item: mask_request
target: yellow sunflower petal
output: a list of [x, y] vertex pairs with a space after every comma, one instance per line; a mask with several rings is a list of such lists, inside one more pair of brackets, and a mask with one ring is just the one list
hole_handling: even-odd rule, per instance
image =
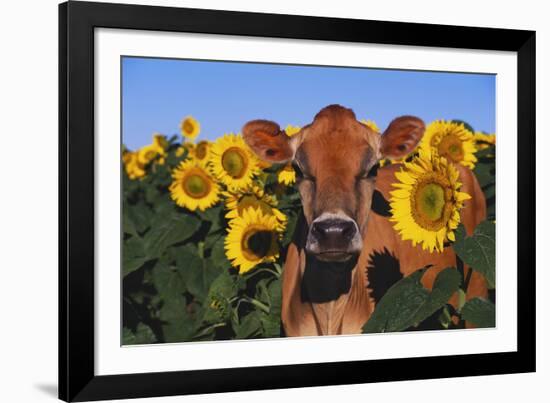
[[290, 164], [287, 164], [279, 171], [277, 175], [277, 182], [288, 186], [294, 184], [296, 180], [296, 174], [293, 168]]

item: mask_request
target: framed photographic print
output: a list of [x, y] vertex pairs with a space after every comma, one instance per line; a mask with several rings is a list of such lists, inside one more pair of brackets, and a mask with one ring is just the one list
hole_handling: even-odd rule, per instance
[[535, 32], [527, 31], [98, 3], [72, 2], [60, 4], [60, 245], [59, 396], [65, 401], [78, 401], [525, 372], [535, 371]]

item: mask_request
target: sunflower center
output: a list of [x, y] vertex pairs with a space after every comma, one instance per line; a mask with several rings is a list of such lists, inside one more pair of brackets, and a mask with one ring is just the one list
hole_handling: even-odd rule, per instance
[[222, 158], [222, 165], [225, 171], [232, 177], [236, 179], [243, 177], [246, 172], [247, 164], [247, 159], [242, 150], [237, 148], [233, 147], [224, 152]]
[[193, 198], [198, 199], [203, 197], [207, 195], [210, 191], [210, 186], [207, 180], [202, 176], [198, 174], [191, 174], [184, 179], [183, 184], [183, 188], [186, 194]]
[[432, 176], [418, 183], [411, 199], [411, 210], [414, 220], [422, 227], [428, 230], [436, 231], [445, 226], [452, 211], [451, 192], [447, 185], [446, 181], [442, 178]]
[[431, 183], [424, 185], [422, 189], [418, 189], [416, 196], [417, 208], [428, 218], [433, 221], [440, 219], [442, 214], [445, 203], [444, 192], [443, 188], [438, 184]]
[[196, 158], [200, 160], [204, 159], [206, 156], [208, 148], [208, 144], [202, 142], [197, 145], [195, 153]]
[[445, 156], [449, 158], [455, 162], [461, 162], [464, 158], [464, 153], [463, 149], [462, 142], [459, 138], [453, 135], [448, 135], [443, 138], [439, 144], [438, 149], [440, 155]]
[[189, 120], [185, 120], [183, 124], [183, 130], [187, 133], [192, 133], [194, 129], [194, 126]]
[[242, 245], [241, 245], [243, 253], [247, 259], [252, 260], [262, 259], [270, 254], [274, 240], [274, 233], [271, 231], [263, 229], [260, 230], [256, 229], [252, 229], [245, 233], [242, 239]]

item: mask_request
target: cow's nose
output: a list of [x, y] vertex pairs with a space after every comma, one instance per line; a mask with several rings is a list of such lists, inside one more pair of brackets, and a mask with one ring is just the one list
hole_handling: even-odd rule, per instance
[[329, 219], [331, 220], [325, 220], [314, 222], [312, 226], [312, 234], [320, 241], [342, 240], [349, 241], [355, 236], [357, 230], [354, 222], [349, 220]]

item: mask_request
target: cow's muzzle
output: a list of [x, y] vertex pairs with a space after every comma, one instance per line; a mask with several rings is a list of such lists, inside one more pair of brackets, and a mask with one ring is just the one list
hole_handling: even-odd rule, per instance
[[345, 261], [360, 253], [362, 245], [362, 239], [355, 221], [343, 214], [334, 214], [324, 213], [312, 222], [308, 235], [306, 245], [306, 252], [316, 256], [319, 260], [330, 261]]

